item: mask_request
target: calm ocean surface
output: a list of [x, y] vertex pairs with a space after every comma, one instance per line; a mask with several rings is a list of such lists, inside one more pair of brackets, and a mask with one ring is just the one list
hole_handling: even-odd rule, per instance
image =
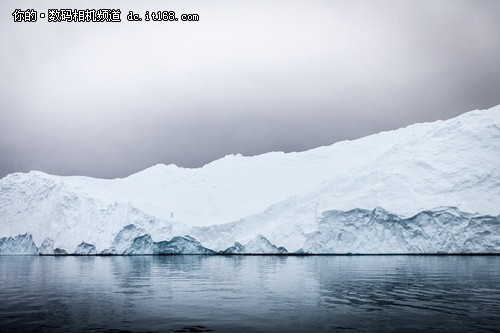
[[0, 331], [53, 332], [119, 332], [123, 331], [142, 332], [447, 332], [500, 332], [500, 256], [315, 256], [293, 257], [267, 256], [146, 256], [124, 257], [44, 257], [0, 256]]

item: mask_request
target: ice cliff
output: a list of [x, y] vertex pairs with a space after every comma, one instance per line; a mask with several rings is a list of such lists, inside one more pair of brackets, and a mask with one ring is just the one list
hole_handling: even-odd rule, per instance
[[471, 111], [453, 119], [412, 125], [407, 127], [297, 153], [276, 152], [250, 157], [228, 156], [199, 168], [182, 168], [171, 165], [157, 165], [126, 178], [109, 180], [84, 177], [61, 177], [35, 171], [8, 175], [0, 180], [0, 237], [0, 254], [65, 254], [106, 254], [217, 251], [275, 253], [281, 247], [291, 253], [298, 251], [317, 253], [414, 253], [500, 252], [498, 241], [498, 216], [500, 212], [500, 106], [486, 110]]
[[38, 249], [35, 244], [30, 234], [21, 234], [14, 237], [6, 237], [0, 238], [0, 255], [38, 255]]
[[445, 207], [421, 212], [412, 217], [404, 219], [388, 212], [381, 208], [370, 210], [356, 209], [346, 212], [334, 210], [323, 213], [318, 223], [317, 231], [308, 235], [301, 253], [365, 253], [369, 254], [426, 253], [500, 253], [500, 216], [478, 216], [462, 212], [452, 207]]

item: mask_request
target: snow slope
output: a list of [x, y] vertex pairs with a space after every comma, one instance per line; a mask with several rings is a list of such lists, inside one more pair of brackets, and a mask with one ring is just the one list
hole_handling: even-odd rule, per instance
[[122, 179], [107, 180], [84, 177], [64, 177], [35, 172], [11, 174], [0, 180], [0, 236], [13, 236], [29, 232], [39, 247], [47, 237], [53, 240], [53, 246], [74, 253], [82, 242], [94, 245], [97, 252], [110, 248], [116, 235], [127, 225], [133, 225], [158, 242], [185, 235], [193, 236], [204, 247], [221, 252], [236, 243], [247, 244], [261, 235], [275, 246], [284, 246], [290, 253], [302, 249], [313, 233], [317, 232], [324, 212], [333, 210], [372, 209], [380, 207], [404, 219], [439, 206], [453, 206], [465, 212], [496, 216], [500, 213], [500, 106], [487, 110], [472, 111], [450, 120], [419, 124], [297, 153], [275, 152], [252, 157], [228, 156], [196, 169], [180, 168], [174, 165], [158, 165]]

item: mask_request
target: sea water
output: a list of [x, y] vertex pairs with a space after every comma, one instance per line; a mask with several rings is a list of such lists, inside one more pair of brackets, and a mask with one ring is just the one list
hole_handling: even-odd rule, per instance
[[0, 256], [0, 331], [53, 332], [342, 332], [491, 332], [500, 331], [500, 256], [202, 256], [180, 255], [174, 256], [60, 257], [34, 256]]

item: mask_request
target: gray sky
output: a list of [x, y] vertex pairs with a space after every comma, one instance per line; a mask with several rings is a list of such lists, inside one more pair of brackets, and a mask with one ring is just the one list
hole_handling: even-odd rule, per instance
[[[470, 110], [488, 108], [500, 103], [500, 1], [430, 1], [292, 1], [263, 0], [259, 1], [11, 1], [1, 0], [0, 5], [0, 178], [11, 172], [35, 170], [64, 175], [84, 175], [108, 178], [123, 177], [160, 162], [194, 168], [231, 153], [251, 155], [277, 150], [300, 151], [418, 122], [449, 118]], [[46, 11], [50, 8], [69, 8], [118, 8], [122, 10], [122, 23], [48, 23], [44, 18], [35, 23], [13, 23], [12, 11], [16, 8]], [[200, 22], [126, 22], [126, 15], [130, 9], [143, 15], [146, 10], [175, 10], [178, 16], [182, 13], [198, 13]]]

